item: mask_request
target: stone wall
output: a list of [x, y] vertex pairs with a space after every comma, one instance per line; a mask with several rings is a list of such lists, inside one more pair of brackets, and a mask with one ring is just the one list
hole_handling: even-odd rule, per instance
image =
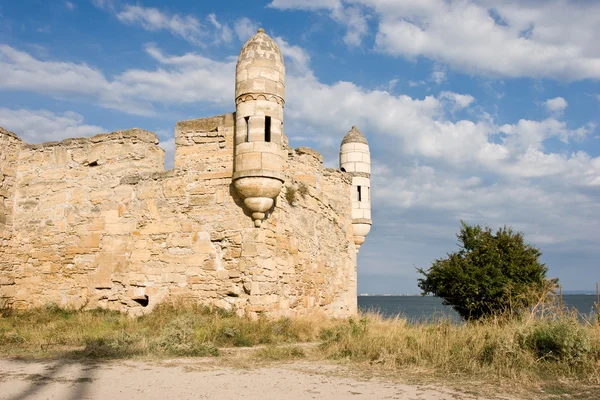
[[122, 228], [112, 223], [115, 211], [119, 212], [120, 196], [127, 195], [113, 191], [122, 178], [139, 170], [156, 171], [163, 170], [164, 151], [157, 146], [159, 139], [152, 133], [136, 129], [82, 139], [73, 139], [23, 147], [15, 164], [16, 180], [14, 202], [13, 234], [9, 247], [12, 256], [5, 255], [3, 273], [17, 284], [1, 288], [0, 295], [18, 308], [50, 302], [78, 307], [87, 302], [87, 290], [83, 289], [90, 273], [94, 271], [95, 265], [92, 260], [100, 248], [102, 235], [107, 232], [113, 232]]
[[7, 273], [11, 268], [9, 246], [13, 231], [13, 213], [14, 195], [16, 179], [16, 170], [15, 168], [19, 153], [24, 144], [15, 134], [0, 127], [0, 290], [2, 290], [2, 286], [12, 286], [15, 281]]
[[157, 145], [156, 136], [149, 132], [134, 130], [35, 146], [25, 145], [16, 162], [14, 233], [10, 239], [10, 251], [0, 263], [3, 278], [15, 284], [0, 286], [0, 295], [15, 307], [27, 307], [51, 303], [76, 307], [102, 307], [137, 314], [151, 310], [157, 303], [177, 298], [235, 309], [245, 314], [290, 315], [321, 309], [330, 315], [341, 316], [356, 312], [356, 250], [352, 241], [351, 199], [351, 177], [339, 171], [323, 168], [321, 155], [308, 148], [292, 149], [285, 147], [285, 187], [261, 228], [256, 228], [232, 186], [234, 143], [234, 114], [227, 114], [210, 118], [178, 122], [175, 132], [175, 169], [164, 172], [163, 152]]

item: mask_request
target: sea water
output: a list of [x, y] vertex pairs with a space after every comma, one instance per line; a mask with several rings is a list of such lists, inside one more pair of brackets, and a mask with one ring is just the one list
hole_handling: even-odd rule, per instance
[[[373, 311], [381, 313], [384, 317], [391, 317], [400, 316], [414, 322], [430, 321], [442, 318], [449, 318], [456, 321], [461, 321], [461, 319], [455, 311], [449, 306], [443, 306], [441, 298], [430, 296], [358, 296], [358, 306], [360, 311]], [[597, 299], [595, 295], [563, 295], [563, 302], [566, 307], [577, 310], [580, 315], [587, 316], [595, 312], [595, 303]]]

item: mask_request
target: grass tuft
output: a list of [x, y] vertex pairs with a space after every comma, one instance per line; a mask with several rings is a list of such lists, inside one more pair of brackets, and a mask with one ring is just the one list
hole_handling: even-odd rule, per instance
[[299, 359], [304, 358], [306, 355], [304, 351], [301, 347], [295, 346], [269, 346], [258, 349], [254, 353], [254, 357], [261, 360], [266, 360], [279, 361]]

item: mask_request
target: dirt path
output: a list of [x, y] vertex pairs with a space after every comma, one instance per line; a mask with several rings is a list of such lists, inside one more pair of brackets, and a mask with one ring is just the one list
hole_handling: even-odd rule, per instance
[[325, 363], [299, 362], [243, 369], [220, 366], [211, 361], [200, 359], [192, 360], [187, 359], [156, 362], [140, 361], [83, 362], [70, 360], [60, 360], [36, 362], [9, 360], [0, 360], [0, 400], [43, 399], [77, 400], [86, 399], [107, 399], [111, 400], [132, 399], [148, 400], [161, 399], [242, 399], [246, 400], [295, 399], [379, 399], [436, 400], [481, 399], [481, 397], [460, 394], [449, 389], [399, 384], [373, 378], [366, 380], [349, 377], [340, 366]]

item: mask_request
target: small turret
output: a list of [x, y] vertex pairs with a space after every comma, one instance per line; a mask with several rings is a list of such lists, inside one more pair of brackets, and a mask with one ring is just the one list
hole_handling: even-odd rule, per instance
[[283, 114], [285, 91], [285, 69], [282, 55], [276, 43], [260, 28], [256, 34], [246, 42], [240, 53], [236, 68], [236, 87], [235, 91], [236, 111], [235, 155], [233, 180], [237, 192], [244, 200], [244, 204], [251, 211], [255, 226], [259, 228], [267, 211], [273, 206], [274, 200], [280, 193], [283, 182], [282, 172]]
[[370, 153], [368, 143], [364, 135], [354, 126], [351, 130], [347, 133], [342, 142], [340, 152], [340, 168], [352, 176], [352, 217], [354, 241], [357, 249], [357, 252], [370, 230], [372, 225], [371, 214], [370, 173]]

